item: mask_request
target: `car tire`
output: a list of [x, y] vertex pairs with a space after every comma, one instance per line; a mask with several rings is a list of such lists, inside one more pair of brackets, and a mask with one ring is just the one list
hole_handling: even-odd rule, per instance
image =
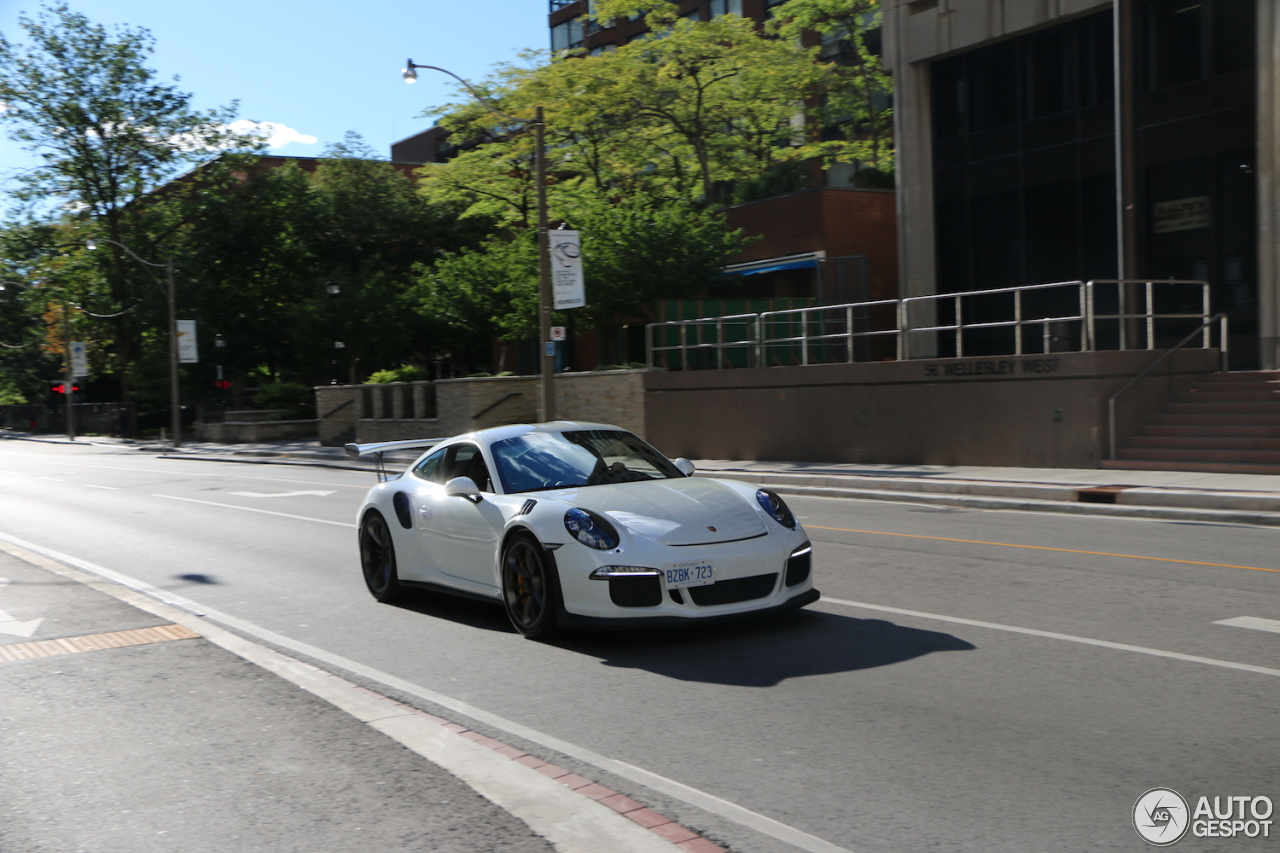
[[539, 543], [530, 536], [518, 535], [509, 540], [503, 550], [501, 572], [503, 602], [510, 621], [517, 631], [528, 639], [548, 638], [558, 630], [558, 587], [554, 569]]
[[378, 511], [370, 511], [362, 520], [359, 531], [359, 545], [361, 565], [366, 584], [373, 597], [380, 602], [389, 603], [402, 599], [405, 593], [399, 581], [394, 544], [391, 531], [383, 516]]

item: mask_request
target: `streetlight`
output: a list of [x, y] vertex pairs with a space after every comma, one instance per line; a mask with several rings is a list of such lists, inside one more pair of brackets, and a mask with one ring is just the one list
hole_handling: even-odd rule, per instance
[[513, 117], [493, 106], [462, 78], [450, 71], [436, 66], [415, 64], [410, 58], [402, 72], [404, 81], [411, 84], [417, 81], [417, 68], [441, 72], [459, 81], [473, 98], [492, 113], [507, 121], [527, 126], [532, 124], [535, 134], [535, 178], [537, 198], [540, 292], [539, 293], [540, 399], [540, 421], [551, 421], [555, 419], [555, 402], [552, 381], [554, 373], [555, 349], [551, 337], [552, 294], [548, 220], [546, 196], [546, 173], [543, 107], [537, 106], [533, 120]]
[[333, 350], [331, 361], [331, 385], [339, 385], [338, 374], [338, 350], [345, 348], [345, 344], [337, 339], [338, 330], [337, 297], [341, 294], [341, 289], [336, 279], [330, 278], [326, 284], [326, 292], [330, 295], [331, 337]]
[[[140, 257], [131, 249], [121, 242], [106, 238], [97, 238], [102, 242], [110, 243], [120, 248], [141, 264], [152, 267], [164, 267], [166, 271], [168, 319], [170, 343], [170, 385], [171, 407], [171, 425], [173, 433], [173, 447], [181, 447], [181, 422], [178, 368], [178, 338], [176, 324], [176, 309], [173, 255], [169, 256], [164, 264], [147, 261]], [[97, 249], [97, 240], [88, 240], [85, 245], [91, 251]]]

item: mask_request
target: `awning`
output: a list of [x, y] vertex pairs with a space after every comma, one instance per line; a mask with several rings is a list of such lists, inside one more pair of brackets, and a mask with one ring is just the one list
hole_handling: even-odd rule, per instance
[[725, 268], [724, 273], [728, 275], [736, 275], [745, 276], [793, 269], [814, 268], [822, 258], [821, 253], [802, 257], [792, 256], [734, 265]]

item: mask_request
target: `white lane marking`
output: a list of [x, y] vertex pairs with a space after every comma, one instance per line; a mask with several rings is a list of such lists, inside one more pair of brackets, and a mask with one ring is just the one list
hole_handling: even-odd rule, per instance
[[1258, 630], [1276, 633], [1280, 633], [1280, 621], [1248, 616], [1244, 616], [1216, 621], [1212, 624]]
[[331, 490], [329, 491], [297, 491], [278, 493], [266, 493], [250, 491], [239, 491], [229, 492], [230, 495], [239, 496], [261, 498], [288, 497], [303, 496], [313, 496], [324, 497], [336, 493]]
[[52, 477], [40, 476], [36, 479], [58, 483], [64, 482], [62, 481], [64, 480]]
[[[5, 611], [0, 610], [0, 634], [6, 634], [30, 639], [43, 621], [43, 617], [25, 622], [20, 622]], [[7, 586], [12, 582], [8, 579], [0, 578], [0, 588]]]
[[820, 601], [849, 607], [891, 613], [945, 622], [1065, 641], [1081, 644], [1227, 668], [1261, 674], [1280, 677], [1280, 669], [1263, 667], [1127, 644], [1118, 643], [1078, 636], [969, 619], [833, 598], [824, 596]]
[[301, 516], [255, 508], [239, 506], [216, 502], [200, 500], [176, 496], [157, 494], [151, 496], [162, 498], [188, 502], [217, 507], [258, 513], [287, 518], [350, 528], [356, 528], [357, 524]]
[[253, 623], [201, 605], [110, 569], [40, 546], [0, 532], [0, 539], [68, 565], [113, 581], [155, 599], [233, 628], [246, 634], [359, 675], [482, 722], [499, 730], [541, 745], [680, 800], [811, 853], [853, 853], [847, 849], [704, 791], [573, 744], [467, 703], [342, 656], [277, 633]]
[[106, 490], [119, 490], [119, 487], [114, 487], [101, 485], [89, 484], [84, 484], [89, 488], [101, 489]]

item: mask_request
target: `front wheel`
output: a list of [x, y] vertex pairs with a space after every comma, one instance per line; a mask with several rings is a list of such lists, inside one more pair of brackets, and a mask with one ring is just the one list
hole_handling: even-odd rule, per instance
[[529, 537], [519, 536], [508, 543], [503, 552], [502, 563], [502, 590], [505, 609], [514, 627], [525, 637], [533, 639], [549, 636], [557, 630], [556, 586], [553, 571], [540, 545]]
[[385, 603], [393, 602], [403, 597], [404, 591], [399, 582], [394, 545], [389, 527], [381, 514], [374, 511], [367, 514], [361, 524], [359, 532], [360, 556], [364, 578], [369, 591], [377, 601]]

